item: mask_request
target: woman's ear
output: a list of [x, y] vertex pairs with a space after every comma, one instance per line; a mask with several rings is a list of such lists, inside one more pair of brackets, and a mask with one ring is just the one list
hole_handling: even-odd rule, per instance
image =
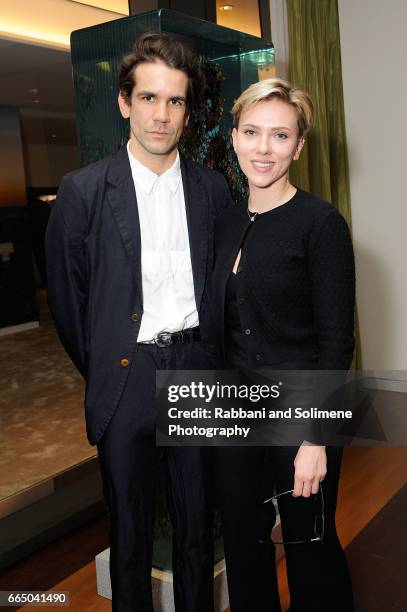
[[297, 161], [299, 158], [303, 147], [305, 143], [305, 141], [304, 137], [301, 137], [298, 141], [297, 147], [293, 157], [293, 160]]

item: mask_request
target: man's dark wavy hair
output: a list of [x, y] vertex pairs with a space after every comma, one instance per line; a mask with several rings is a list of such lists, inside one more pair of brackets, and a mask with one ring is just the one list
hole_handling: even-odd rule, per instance
[[130, 105], [133, 88], [135, 84], [134, 77], [135, 68], [142, 63], [161, 61], [169, 67], [183, 71], [188, 76], [188, 84], [186, 104], [187, 113], [190, 114], [200, 99], [204, 89], [204, 78], [198, 58], [190, 48], [180, 41], [166, 34], [157, 32], [145, 32], [135, 42], [131, 52], [123, 57], [119, 71], [120, 92]]

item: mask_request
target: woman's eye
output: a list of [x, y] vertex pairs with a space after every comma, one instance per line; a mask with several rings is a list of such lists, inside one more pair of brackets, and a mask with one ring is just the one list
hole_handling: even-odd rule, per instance
[[245, 131], [244, 129], [244, 134], [251, 136], [251, 135], [255, 135], [255, 130], [251, 129], [246, 129]]

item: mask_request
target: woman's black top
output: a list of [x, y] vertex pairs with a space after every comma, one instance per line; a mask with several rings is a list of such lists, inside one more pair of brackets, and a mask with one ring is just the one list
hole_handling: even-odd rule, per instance
[[[247, 202], [229, 208], [220, 216], [215, 229], [215, 259], [212, 280], [213, 306], [218, 333], [225, 347], [226, 327], [236, 330], [239, 324], [241, 329], [240, 350], [245, 349], [247, 368], [304, 360], [314, 360], [318, 369], [348, 369], [351, 363], [354, 345], [354, 320], [355, 278], [353, 248], [347, 224], [335, 207], [304, 191], [298, 190], [290, 201], [258, 216], [252, 223], [247, 213]], [[241, 247], [238, 277], [231, 276], [234, 261]], [[226, 292], [229, 278], [234, 285]]]
[[238, 274], [231, 272], [227, 284], [226, 292], [225, 315], [225, 353], [227, 357], [227, 367], [232, 368], [241, 364], [245, 364], [247, 359], [247, 344], [245, 336], [242, 329], [240, 318], [238, 299], [239, 287], [238, 287], [240, 279]]

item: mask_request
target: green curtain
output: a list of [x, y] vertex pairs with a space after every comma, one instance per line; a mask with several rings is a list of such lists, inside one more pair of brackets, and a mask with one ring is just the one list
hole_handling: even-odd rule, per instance
[[[310, 93], [316, 108], [315, 126], [307, 137], [307, 142], [299, 161], [295, 162], [290, 171], [290, 179], [294, 184], [319, 196], [333, 203], [345, 218], [351, 228], [351, 211], [348, 162], [345, 125], [342, 80], [339, 22], [337, 0], [286, 0], [287, 6], [289, 49], [289, 80], [295, 85], [303, 88]], [[359, 329], [356, 312], [356, 344], [354, 367], [361, 368], [361, 358]]]

